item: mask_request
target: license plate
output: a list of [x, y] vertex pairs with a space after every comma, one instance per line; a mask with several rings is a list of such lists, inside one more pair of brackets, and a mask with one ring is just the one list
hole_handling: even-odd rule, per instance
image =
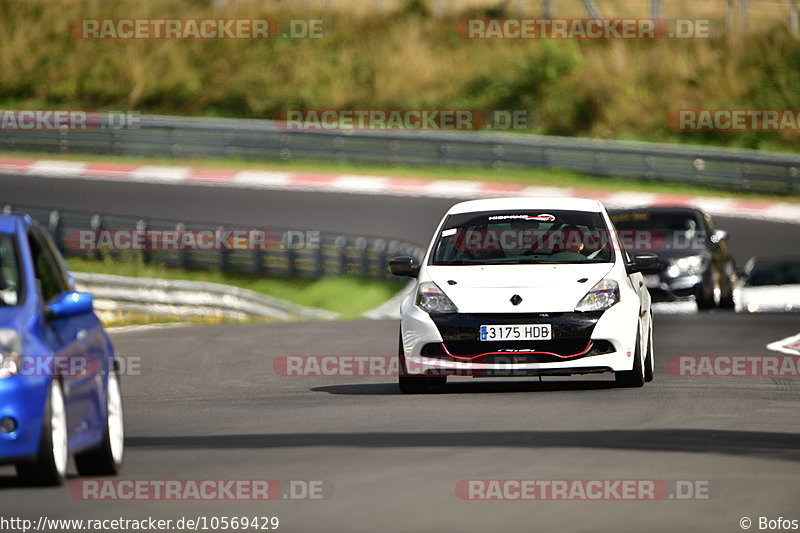
[[550, 324], [524, 324], [520, 325], [480, 325], [480, 341], [486, 341], [526, 340], [548, 340], [552, 339], [552, 328]]
[[656, 275], [647, 275], [645, 276], [644, 277], [644, 282], [646, 287], [649, 288], [657, 288], [660, 283], [660, 277]]

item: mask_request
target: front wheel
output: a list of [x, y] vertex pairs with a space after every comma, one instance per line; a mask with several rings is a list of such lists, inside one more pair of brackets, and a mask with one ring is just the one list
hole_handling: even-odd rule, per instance
[[632, 369], [629, 371], [621, 371], [615, 372], [615, 380], [618, 386], [629, 388], [633, 388], [642, 387], [645, 382], [645, 378], [640, 346], [640, 338], [637, 332], [636, 345]]
[[424, 394], [428, 392], [430, 384], [427, 376], [399, 376], [399, 389], [404, 394]]
[[715, 304], [713, 280], [704, 281], [697, 285], [695, 292], [696, 304], [699, 310], [707, 310], [715, 308]]
[[38, 451], [34, 462], [16, 464], [16, 471], [19, 478], [23, 483], [37, 485], [61, 485], [65, 478], [68, 460], [68, 438], [66, 408], [61, 384], [57, 379], [53, 379], [50, 385], [44, 411], [41, 437]]
[[76, 454], [75, 461], [79, 474], [89, 476], [116, 475], [120, 470], [122, 465], [124, 448], [124, 425], [121, 390], [116, 372], [111, 371], [108, 378], [106, 398], [106, 410], [104, 436], [99, 448]]
[[729, 279], [727, 284], [727, 288], [721, 292], [719, 307], [723, 309], [735, 309], [734, 286], [735, 282]]
[[405, 360], [405, 354], [401, 336], [400, 335], [398, 350], [399, 365], [398, 363], [399, 374], [398, 383], [401, 393], [406, 394], [426, 394], [431, 386], [442, 386], [446, 384], [447, 376], [432, 376], [409, 374], [406, 367]]
[[645, 359], [644, 372], [644, 378], [645, 382], [649, 382], [653, 381], [654, 377], [654, 367], [653, 344], [653, 336], [652, 327], [651, 325], [647, 347], [647, 354]]

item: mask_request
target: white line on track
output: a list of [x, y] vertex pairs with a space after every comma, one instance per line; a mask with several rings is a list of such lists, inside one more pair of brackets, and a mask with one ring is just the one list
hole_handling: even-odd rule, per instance
[[793, 355], [800, 355], [800, 333], [768, 344], [767, 347], [770, 350]]

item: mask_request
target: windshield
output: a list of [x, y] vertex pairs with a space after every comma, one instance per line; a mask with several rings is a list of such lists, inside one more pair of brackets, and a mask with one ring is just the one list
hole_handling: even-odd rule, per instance
[[13, 306], [18, 305], [19, 297], [21, 290], [20, 283], [19, 266], [17, 258], [16, 250], [12, 236], [7, 234], [0, 234], [0, 306]]
[[800, 284], [800, 261], [793, 261], [791, 262], [772, 262], [764, 264], [756, 264], [748, 276], [745, 285], [753, 287], [757, 286], [784, 285]]
[[651, 213], [644, 211], [626, 213], [612, 214], [611, 219], [618, 231], [645, 231], [659, 234], [679, 237], [687, 242], [691, 242], [702, 236], [702, 225], [696, 216], [691, 212], [677, 213]]
[[431, 255], [430, 265], [548, 264], [608, 263], [614, 260], [613, 247], [602, 214], [597, 212], [550, 210], [545, 212], [533, 211], [498, 211], [450, 215], [446, 219]]

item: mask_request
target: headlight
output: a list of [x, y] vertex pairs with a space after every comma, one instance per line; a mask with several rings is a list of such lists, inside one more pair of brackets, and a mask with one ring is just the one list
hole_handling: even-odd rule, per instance
[[581, 300], [574, 310], [581, 312], [598, 311], [607, 309], [618, 303], [620, 299], [618, 283], [610, 279], [603, 279], [594, 286]]
[[435, 283], [431, 282], [424, 282], [419, 284], [416, 303], [420, 308], [429, 313], [454, 313], [458, 311], [457, 307]]
[[703, 257], [699, 255], [694, 255], [671, 260], [667, 269], [667, 274], [672, 277], [677, 277], [682, 274], [696, 271], [702, 268], [703, 264]]
[[18, 373], [19, 369], [20, 358], [22, 354], [22, 343], [21, 338], [15, 330], [9, 329], [0, 329], [0, 379], [12, 376]]

